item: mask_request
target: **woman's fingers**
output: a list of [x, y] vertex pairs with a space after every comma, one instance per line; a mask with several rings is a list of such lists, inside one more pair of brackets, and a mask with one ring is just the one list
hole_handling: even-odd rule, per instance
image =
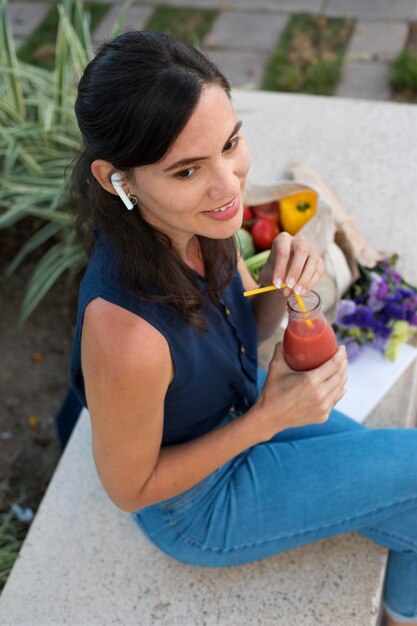
[[286, 282], [289, 288], [294, 290], [298, 293], [309, 291], [313, 288], [318, 279], [322, 276], [324, 269], [324, 263], [317, 253], [314, 247], [310, 245], [304, 237], [300, 237], [293, 240], [293, 255], [286, 274]]
[[345, 368], [340, 368], [333, 373], [333, 374], [312, 390], [311, 399], [311, 411], [317, 415], [319, 420], [326, 420], [330, 412], [334, 406], [345, 393], [346, 377], [346, 372]]
[[302, 295], [307, 292], [313, 290], [316, 285], [323, 275], [324, 271], [324, 264], [321, 258], [317, 256], [315, 256], [308, 259], [303, 272], [299, 279], [295, 288], [296, 291]]
[[282, 232], [275, 238], [272, 251], [268, 263], [272, 271], [272, 283], [280, 289], [283, 282], [288, 286], [284, 291], [284, 295], [288, 296], [294, 288], [299, 294], [303, 291], [310, 291], [322, 276], [324, 269], [324, 263], [315, 250], [304, 237], [292, 237], [287, 232]]
[[273, 284], [279, 288], [281, 288], [281, 284], [285, 281], [286, 273], [291, 254], [292, 238], [288, 233], [282, 232], [274, 239], [274, 247], [273, 249], [275, 253], [273, 275]]
[[319, 262], [314, 273], [307, 284], [303, 284], [303, 287], [306, 293], [307, 292], [313, 290], [319, 281], [323, 276], [324, 272], [324, 264], [321, 258], [319, 258]]
[[336, 374], [341, 370], [346, 371], [347, 365], [346, 349], [345, 346], [339, 346], [334, 356], [323, 364], [313, 370], [310, 370], [306, 375], [312, 387], [321, 385], [322, 383]]
[[311, 247], [304, 238], [300, 237], [297, 239], [293, 238], [292, 245], [292, 249], [293, 255], [286, 272], [285, 281], [290, 289], [294, 289], [299, 282], [311, 253], [312, 251]]

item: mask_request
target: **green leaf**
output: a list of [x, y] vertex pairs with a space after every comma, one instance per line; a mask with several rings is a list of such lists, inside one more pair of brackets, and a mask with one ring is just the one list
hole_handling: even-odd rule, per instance
[[0, 111], [1, 111], [7, 115], [8, 117], [12, 118], [14, 123], [19, 124], [23, 123], [24, 119], [14, 108], [6, 102], [4, 100], [0, 99]]
[[[19, 322], [21, 327], [36, 307], [62, 274], [68, 269], [77, 266], [80, 270], [86, 261], [85, 252], [75, 247], [71, 252], [59, 259], [54, 257], [54, 263], [45, 263], [45, 256], [41, 261], [41, 268], [38, 267], [30, 281], [27, 290], [23, 303]], [[63, 245], [58, 244], [62, 251]]]
[[110, 40], [122, 33], [123, 27], [125, 23], [126, 19], [127, 12], [133, 4], [134, 0], [130, 0], [124, 3], [120, 10], [116, 21], [110, 35]]
[[3, 78], [8, 96], [10, 106], [14, 106], [20, 117], [24, 118], [25, 112], [22, 89], [16, 70], [18, 64], [14, 45], [8, 18], [7, 7], [7, 0], [1, 0], [0, 5], [0, 41], [2, 41], [0, 48], [0, 63], [9, 67], [13, 71], [8, 75], [4, 74]]
[[25, 243], [13, 260], [7, 267], [4, 273], [5, 277], [9, 278], [12, 274], [19, 266], [26, 256], [51, 237], [61, 228], [61, 225], [51, 222], [38, 231], [29, 241]]
[[66, 43], [71, 51], [71, 56], [76, 72], [80, 77], [91, 58], [70, 21], [68, 16], [61, 7], [59, 7], [60, 17], [60, 26], [62, 30], [63, 37], [65, 37]]
[[28, 214], [23, 210], [15, 207], [0, 215], [0, 229], [4, 229], [10, 226], [24, 218]]
[[58, 223], [64, 226], [67, 225], [73, 225], [74, 217], [70, 214], [65, 213], [61, 211], [56, 211], [42, 208], [32, 207], [27, 207], [26, 212], [28, 214], [36, 216], [46, 220], [50, 220], [54, 222]]

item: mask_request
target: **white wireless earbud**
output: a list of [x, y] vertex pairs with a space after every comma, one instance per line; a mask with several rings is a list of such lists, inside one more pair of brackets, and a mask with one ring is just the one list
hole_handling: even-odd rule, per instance
[[123, 202], [128, 210], [133, 210], [134, 205], [122, 187], [121, 182], [122, 181], [121, 176], [119, 172], [114, 172], [111, 176], [111, 181], [114, 188], [116, 192]]

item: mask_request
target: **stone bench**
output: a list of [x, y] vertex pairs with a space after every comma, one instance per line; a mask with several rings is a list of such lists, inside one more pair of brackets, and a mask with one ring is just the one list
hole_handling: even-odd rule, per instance
[[[0, 599], [0, 623], [4, 626], [137, 626], [374, 626], [378, 625], [387, 551], [355, 533], [312, 544], [254, 564], [224, 569], [196, 568], [175, 562], [155, 548], [136, 527], [129, 515], [117, 509], [108, 499], [99, 482], [91, 455], [91, 432], [87, 410], [83, 412], [49, 486]], [[319, 171], [360, 224], [361, 231], [375, 247], [401, 253], [401, 268], [411, 280], [417, 281], [417, 249], [414, 240], [417, 224], [412, 164], [416, 162], [417, 109], [410, 106], [258, 92], [235, 92], [234, 99], [239, 116], [243, 119], [254, 162], [252, 180], [269, 182], [280, 178], [287, 163], [301, 159]], [[370, 426], [413, 425], [416, 414], [416, 366], [411, 366], [366, 421]]]

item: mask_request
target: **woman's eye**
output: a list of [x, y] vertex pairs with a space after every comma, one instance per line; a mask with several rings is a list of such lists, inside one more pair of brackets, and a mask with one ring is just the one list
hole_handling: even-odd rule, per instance
[[228, 142], [225, 146], [224, 150], [226, 151], [230, 151], [237, 147], [238, 144], [240, 140], [240, 136], [236, 136]]
[[[195, 169], [193, 166], [192, 168], [188, 168], [177, 173], [176, 176], [182, 179], [186, 179], [191, 178], [192, 174], [193, 175]], [[190, 174], [191, 171], [191, 176]]]

